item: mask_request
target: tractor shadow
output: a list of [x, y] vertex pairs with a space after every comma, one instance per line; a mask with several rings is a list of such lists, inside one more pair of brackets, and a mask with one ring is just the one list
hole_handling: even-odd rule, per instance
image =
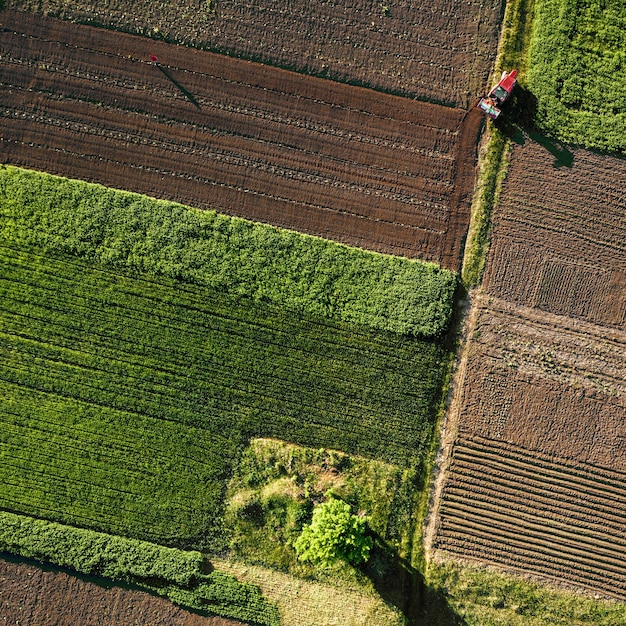
[[173, 77], [169, 71], [158, 62], [152, 62], [162, 73], [195, 107], [200, 110], [201, 109], [200, 105], [196, 99], [191, 92], [190, 92]]
[[467, 626], [467, 622], [453, 610], [442, 593], [427, 585], [422, 574], [405, 561], [397, 556], [381, 537], [376, 536], [369, 561], [362, 568], [364, 573], [371, 581], [383, 600], [400, 611], [406, 618], [408, 626]]
[[524, 145], [526, 141], [532, 141], [540, 145], [554, 157], [553, 168], [565, 167], [572, 167], [574, 159], [574, 153], [563, 143], [553, 138], [547, 137], [537, 127], [535, 121], [537, 110], [537, 98], [533, 93], [518, 84], [511, 96], [503, 108], [503, 114], [494, 123], [497, 128], [514, 142], [520, 145]]

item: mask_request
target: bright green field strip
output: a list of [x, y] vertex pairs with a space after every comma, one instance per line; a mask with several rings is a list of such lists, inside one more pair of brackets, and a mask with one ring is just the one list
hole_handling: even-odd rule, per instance
[[623, 0], [534, 0], [535, 11], [529, 56], [528, 87], [538, 100], [537, 122], [545, 129], [567, 142], [613, 152], [626, 152], [626, 9]]
[[148, 417], [81, 402], [73, 398], [42, 392], [27, 386], [18, 386], [2, 380], [0, 384], [0, 505], [4, 508], [126, 535], [184, 544], [197, 542], [199, 537], [211, 538], [222, 498], [224, 468], [233, 455], [233, 447], [224, 437], [195, 428], [184, 427]]
[[447, 355], [437, 343], [293, 316], [189, 284], [125, 276], [121, 273], [91, 266], [76, 258], [43, 256], [35, 251], [0, 247], [0, 434], [0, 507], [10, 510], [145, 539], [205, 547], [218, 543], [224, 481], [247, 436], [271, 436], [307, 445], [334, 448], [402, 463], [420, 460], [428, 442]]
[[315, 315], [371, 328], [427, 337], [439, 335], [445, 331], [451, 314], [456, 275], [433, 264], [369, 252], [289, 231], [129, 193], [3, 165], [0, 169], [0, 231], [3, 238], [21, 246], [33, 246], [46, 251], [77, 255], [111, 268], [120, 268], [144, 275], [162, 276], [206, 286], [259, 303], [269, 302], [298, 314]]

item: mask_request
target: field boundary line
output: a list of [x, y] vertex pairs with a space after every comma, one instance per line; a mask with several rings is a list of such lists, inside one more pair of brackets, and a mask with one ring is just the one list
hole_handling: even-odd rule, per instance
[[456, 371], [449, 373], [450, 385], [442, 420], [439, 429], [439, 437], [438, 447], [432, 467], [430, 481], [430, 500], [424, 524], [423, 543], [424, 556], [427, 562], [434, 558], [433, 548], [435, 539], [440, 521], [439, 512], [442, 502], [444, 488], [453, 459], [452, 454], [453, 445], [458, 437], [460, 419], [468, 363], [470, 355], [471, 340], [478, 318], [479, 308], [472, 303], [473, 294], [468, 294], [467, 299], [457, 304], [464, 318], [457, 361]]

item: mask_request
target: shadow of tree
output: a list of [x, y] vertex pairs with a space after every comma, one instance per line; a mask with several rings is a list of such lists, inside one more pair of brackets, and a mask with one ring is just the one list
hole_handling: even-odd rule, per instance
[[395, 555], [393, 551], [380, 537], [376, 535], [374, 544], [369, 561], [362, 568], [384, 601], [400, 610], [406, 618], [409, 626], [466, 626], [466, 621], [453, 610], [441, 593], [427, 585], [422, 574], [404, 560]]
[[553, 163], [553, 168], [566, 167], [573, 167], [574, 155], [564, 143], [543, 134], [537, 127], [535, 122], [537, 111], [537, 98], [532, 92], [518, 84], [509, 100], [503, 105], [503, 113], [494, 123], [499, 130], [513, 141], [522, 145], [527, 141], [534, 141], [548, 151], [555, 159]]

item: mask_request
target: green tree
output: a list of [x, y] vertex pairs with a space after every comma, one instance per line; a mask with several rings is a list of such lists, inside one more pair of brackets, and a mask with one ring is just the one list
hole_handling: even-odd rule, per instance
[[300, 561], [308, 561], [326, 567], [341, 559], [355, 565], [368, 561], [373, 539], [366, 535], [367, 518], [351, 514], [350, 506], [344, 502], [334, 498], [317, 506], [314, 510], [311, 524], [304, 527], [294, 545]]

